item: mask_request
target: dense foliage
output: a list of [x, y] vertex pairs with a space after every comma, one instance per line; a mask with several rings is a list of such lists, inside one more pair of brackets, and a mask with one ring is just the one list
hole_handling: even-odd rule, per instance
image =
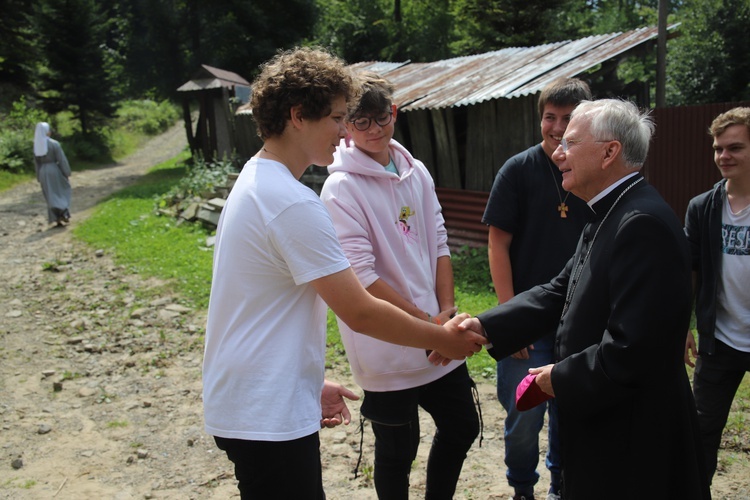
[[78, 120], [83, 135], [95, 134], [114, 113], [114, 95], [110, 85], [111, 74], [105, 64], [103, 45], [105, 40], [104, 19], [94, 0], [55, 0], [39, 3], [36, 15], [37, 32], [44, 34], [39, 40], [39, 47], [45, 63], [38, 73], [38, 92], [44, 108], [51, 114], [66, 110], [72, 111]]
[[670, 104], [726, 102], [745, 100], [750, 100], [750, 37], [747, 32], [750, 21], [750, 0], [692, 0], [686, 1], [681, 11], [681, 30], [682, 36], [671, 42], [671, 70], [668, 74], [669, 83], [667, 96]]
[[33, 170], [33, 153], [32, 144], [34, 128], [37, 122], [48, 120], [47, 115], [40, 110], [28, 107], [26, 100], [22, 97], [12, 104], [11, 108], [2, 121], [0, 128], [0, 171], [18, 172]]

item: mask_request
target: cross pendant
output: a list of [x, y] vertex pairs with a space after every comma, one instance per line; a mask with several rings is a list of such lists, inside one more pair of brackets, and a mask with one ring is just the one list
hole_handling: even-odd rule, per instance
[[568, 209], [567, 205], [563, 202], [561, 202], [558, 206], [557, 208], [560, 213], [560, 217], [563, 218], [567, 218], [567, 213]]

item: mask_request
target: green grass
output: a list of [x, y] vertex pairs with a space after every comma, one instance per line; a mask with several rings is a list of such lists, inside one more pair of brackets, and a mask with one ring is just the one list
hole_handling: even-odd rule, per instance
[[157, 215], [154, 209], [156, 197], [164, 194], [186, 174], [186, 168], [183, 163], [188, 157], [188, 152], [153, 168], [138, 184], [122, 190], [101, 203], [90, 217], [75, 228], [74, 235], [95, 248], [101, 248], [114, 254], [117, 263], [146, 278], [155, 277], [167, 281], [181, 297], [195, 307], [204, 308], [208, 305], [211, 277], [212, 251], [205, 246], [205, 241], [210, 233], [202, 227], [192, 224], [178, 225], [176, 219]]
[[6, 191], [19, 184], [35, 179], [35, 174], [31, 172], [23, 172], [17, 173], [4, 170], [0, 170], [0, 192]]

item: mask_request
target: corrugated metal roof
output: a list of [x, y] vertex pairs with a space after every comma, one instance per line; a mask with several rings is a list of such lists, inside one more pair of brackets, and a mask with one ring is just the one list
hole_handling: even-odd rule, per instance
[[[577, 40], [552, 43], [533, 47], [515, 47], [471, 56], [467, 56], [426, 63], [407, 63], [363, 62], [351, 65], [357, 69], [374, 71], [387, 76], [396, 88], [394, 100], [401, 110], [429, 109], [476, 104], [492, 99], [517, 97], [539, 92], [551, 81], [559, 77], [574, 77], [606, 61], [633, 49], [646, 42], [656, 39], [658, 32], [657, 27], [646, 27], [626, 32], [592, 36]], [[675, 23], [668, 30], [677, 28]]]
[[250, 83], [242, 77], [235, 73], [203, 64], [197, 74], [189, 81], [178, 88], [177, 91], [193, 91], [217, 88], [226, 87], [233, 87], [238, 85], [250, 87]]

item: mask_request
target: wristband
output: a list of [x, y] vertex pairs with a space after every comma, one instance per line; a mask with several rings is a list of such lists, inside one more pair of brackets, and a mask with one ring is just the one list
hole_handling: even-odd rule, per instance
[[441, 326], [442, 324], [439, 318], [435, 317], [433, 319], [433, 316], [429, 313], [425, 311], [425, 313], [427, 317], [427, 321], [430, 323], [437, 324], [435, 325]]

